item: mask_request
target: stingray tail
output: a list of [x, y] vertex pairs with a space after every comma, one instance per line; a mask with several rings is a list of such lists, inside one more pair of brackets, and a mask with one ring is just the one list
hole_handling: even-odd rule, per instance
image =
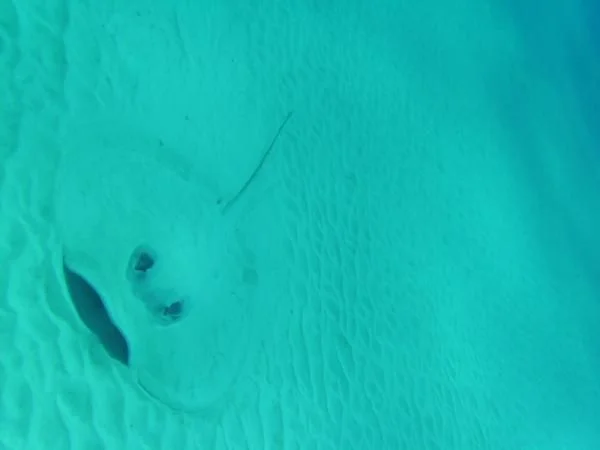
[[256, 177], [260, 171], [264, 164], [266, 160], [272, 151], [278, 139], [289, 120], [293, 116], [293, 111], [290, 111], [286, 116], [281, 124], [278, 129], [271, 142], [269, 146], [263, 154], [261, 158], [256, 167], [244, 184], [239, 190], [225, 205], [222, 209], [223, 213], [227, 212], [233, 204], [237, 202], [237, 201], [247, 189]]

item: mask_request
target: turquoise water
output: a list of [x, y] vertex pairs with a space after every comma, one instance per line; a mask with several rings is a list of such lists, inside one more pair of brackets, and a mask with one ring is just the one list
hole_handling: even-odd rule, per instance
[[0, 0], [1, 213], [0, 341], [0, 449], [92, 449], [133, 449], [600, 450], [600, 118], [600, 7], [592, 2], [544, 4], [514, 1], [475, 4], [456, 2], [46, 2], [34, 5]]

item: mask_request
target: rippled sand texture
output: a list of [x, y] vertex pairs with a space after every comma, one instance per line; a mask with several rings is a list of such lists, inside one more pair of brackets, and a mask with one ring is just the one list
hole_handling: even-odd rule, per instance
[[[0, 449], [284, 449], [372, 450], [600, 449], [600, 365], [598, 259], [600, 239], [598, 136], [589, 113], [597, 109], [599, 71], [583, 11], [513, 10], [497, 5], [458, 7], [435, 2], [348, 3], [314, 2], [166, 2], [148, 7], [149, 2], [32, 1], [0, 0]], [[228, 199], [248, 176], [287, 111], [296, 115], [232, 223], [237, 241], [222, 268], [243, 269], [228, 280], [255, 289], [248, 301], [201, 304], [195, 313], [205, 321], [198, 331], [153, 334], [116, 274], [136, 236], [133, 225], [154, 239], [174, 231], [165, 245], [186, 261], [194, 255], [178, 231], [205, 226], [201, 213], [209, 198]], [[134, 343], [131, 368], [116, 362], [79, 318], [63, 283], [62, 256], [68, 242], [88, 254], [109, 309]], [[142, 369], [155, 362], [172, 375], [186, 363], [217, 371], [192, 379], [194, 408], [185, 408], [186, 398]], [[61, 221], [54, 203], [65, 180], [87, 181], [68, 189], [80, 214]], [[179, 352], [170, 360], [160, 346], [184, 341], [195, 349], [189, 362]], [[208, 329], [242, 343], [218, 354], [207, 349], [225, 349]], [[177, 274], [186, 286], [197, 287], [194, 276]], [[162, 194], [156, 208], [148, 193]]]

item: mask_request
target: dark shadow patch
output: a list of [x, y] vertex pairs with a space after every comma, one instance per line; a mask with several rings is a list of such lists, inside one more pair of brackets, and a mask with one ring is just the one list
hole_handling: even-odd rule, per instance
[[79, 317], [85, 325], [100, 341], [104, 348], [110, 356], [125, 365], [128, 365], [129, 355], [129, 350], [127, 342], [124, 336], [112, 320], [106, 308], [102, 299], [95, 289], [82, 277], [77, 273], [72, 271], [63, 263], [63, 268], [66, 283], [71, 299]]

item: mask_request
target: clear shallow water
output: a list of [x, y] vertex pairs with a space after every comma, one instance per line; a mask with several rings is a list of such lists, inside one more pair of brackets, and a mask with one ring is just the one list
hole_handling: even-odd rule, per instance
[[[453, 3], [308, 5], [304, 3], [105, 5], [57, 2], [33, 9], [6, 2], [0, 25], [0, 58], [2, 82], [2, 215], [2, 347], [0, 441], [7, 449], [46, 447], [50, 435], [58, 448], [592, 449], [599, 447], [600, 369], [597, 194], [600, 187], [598, 113], [600, 99], [597, 18], [592, 4], [545, 6], [508, 2], [476, 6]], [[207, 370], [176, 394], [219, 391], [193, 413], [173, 411], [165, 383], [151, 400], [136, 383], [136, 369], [116, 362], [78, 316], [66, 292], [60, 265], [67, 241], [92, 268], [107, 307], [155, 381]], [[160, 280], [198, 295], [203, 326], [184, 333], [156, 332], [126, 288], [124, 267], [140, 236], [165, 248], [174, 262]], [[222, 219], [217, 204], [234, 195], [255, 166], [283, 116], [292, 109], [295, 115], [235, 217]], [[74, 214], [61, 221], [53, 206], [60, 180], [67, 180]], [[226, 352], [227, 336], [252, 345], [245, 358]], [[252, 300], [237, 303], [225, 295], [233, 286], [253, 288]], [[217, 233], [204, 240], [207, 223], [234, 226], [238, 234]], [[187, 355], [169, 350], [193, 347], [189, 371], [181, 362]], [[65, 171], [79, 157], [96, 163]], [[139, 165], [119, 166], [119, 154]], [[220, 283], [206, 277], [225, 271]], [[224, 377], [207, 376], [209, 366]]]

